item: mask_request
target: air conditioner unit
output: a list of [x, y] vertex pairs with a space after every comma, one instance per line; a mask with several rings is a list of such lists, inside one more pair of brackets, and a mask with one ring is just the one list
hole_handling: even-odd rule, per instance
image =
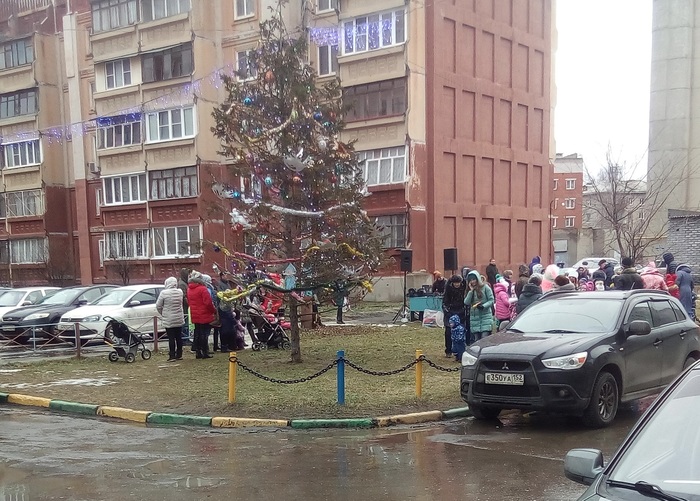
[[93, 174], [100, 174], [100, 167], [94, 162], [88, 162], [87, 165], [89, 172]]

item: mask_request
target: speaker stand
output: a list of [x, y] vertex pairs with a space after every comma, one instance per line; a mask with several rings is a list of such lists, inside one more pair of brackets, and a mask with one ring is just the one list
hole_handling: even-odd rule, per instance
[[398, 310], [393, 319], [391, 323], [396, 323], [400, 318], [402, 323], [409, 322], [408, 318], [410, 313], [407, 303], [407, 273], [408, 272], [404, 271], [403, 280], [403, 303], [402, 307]]

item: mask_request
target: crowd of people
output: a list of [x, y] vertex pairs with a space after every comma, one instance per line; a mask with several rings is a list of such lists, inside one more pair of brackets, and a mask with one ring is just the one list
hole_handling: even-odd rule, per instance
[[183, 268], [179, 279], [175, 277], [168, 277], [164, 283], [165, 288], [158, 298], [156, 305], [157, 311], [162, 318], [161, 325], [165, 328], [169, 345], [169, 361], [182, 360], [184, 343], [191, 340], [191, 350], [199, 360], [213, 358], [210, 352], [209, 339], [213, 334], [213, 351], [229, 352], [246, 349], [245, 334], [247, 330], [253, 343], [259, 343], [250, 310], [258, 311], [264, 314], [275, 315], [282, 305], [281, 296], [263, 288], [257, 288], [253, 294], [245, 295], [234, 302], [221, 300], [216, 293], [223, 291], [242, 289], [222, 273], [215, 281], [210, 275], [194, 270]]
[[692, 273], [689, 265], [676, 263], [673, 254], [667, 252], [662, 256], [665, 272], [661, 272], [652, 260], [644, 268], [638, 268], [630, 257], [624, 257], [618, 267], [603, 259], [597, 263], [598, 268], [593, 270], [583, 266], [578, 268], [575, 273], [568, 273], [556, 264], [542, 265], [540, 256], [535, 256], [529, 265], [520, 264], [517, 279], [512, 270], [505, 270], [501, 275], [494, 259], [488, 264], [483, 275], [476, 270], [464, 268], [461, 275], [455, 274], [446, 280], [439, 271], [434, 271], [433, 293], [443, 295], [442, 307], [445, 321], [445, 355], [459, 361], [466, 347], [497, 330], [506, 322], [510, 322], [531, 304], [550, 291], [590, 291], [648, 289], [662, 290], [679, 299], [690, 318], [695, 319], [695, 297]]

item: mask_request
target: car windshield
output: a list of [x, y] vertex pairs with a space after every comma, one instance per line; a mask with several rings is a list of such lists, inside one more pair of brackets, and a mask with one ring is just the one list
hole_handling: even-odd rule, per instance
[[123, 304], [125, 300], [135, 293], [136, 291], [132, 289], [116, 289], [104, 295], [93, 303], [93, 305], [119, 305]]
[[700, 499], [700, 440], [700, 427], [694, 425], [700, 412], [700, 370], [691, 372], [678, 386], [644, 426], [628, 448], [616, 462], [609, 476], [610, 480], [634, 483], [642, 481], [657, 485], [667, 493], [686, 499]]
[[0, 296], [0, 306], [17, 306], [25, 295], [27, 291], [16, 290], [8, 291], [1, 295]]
[[46, 297], [38, 304], [45, 305], [68, 305], [74, 302], [77, 297], [84, 292], [85, 289], [66, 289], [59, 291], [52, 295]]
[[580, 297], [574, 298], [559, 297], [533, 303], [524, 310], [509, 327], [526, 333], [533, 332], [541, 333], [550, 331], [557, 333], [575, 332], [580, 333], [598, 333], [611, 331], [615, 327], [623, 304], [622, 300], [607, 298], [595, 298], [595, 293], [589, 293], [585, 299]]

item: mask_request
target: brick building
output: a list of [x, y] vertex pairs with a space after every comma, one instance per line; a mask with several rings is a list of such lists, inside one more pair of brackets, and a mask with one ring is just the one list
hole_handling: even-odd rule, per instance
[[[289, 26], [306, 26], [311, 43], [310, 59], [321, 79], [340, 77], [346, 101], [353, 103], [343, 140], [355, 140], [371, 196], [367, 198], [367, 212], [384, 226], [386, 251], [396, 256], [401, 248], [413, 249], [413, 270], [443, 269], [443, 248], [458, 247], [460, 263], [484, 267], [493, 256], [501, 266], [514, 266], [536, 254], [550, 260], [551, 131], [552, 1], [447, 0], [421, 1], [316, 0], [302, 2], [302, 9], [289, 5], [284, 14]], [[246, 52], [255, 48], [258, 26], [272, 0], [71, 0], [69, 13], [65, 1], [10, 0], [26, 19], [52, 11], [51, 22], [41, 24], [48, 33], [40, 55], [55, 67], [55, 75], [26, 77], [16, 93], [31, 89], [32, 82], [42, 82], [38, 99], [47, 99], [32, 120], [16, 124], [12, 118], [2, 130], [2, 145], [10, 144], [5, 135], [39, 133], [45, 159], [54, 158], [51, 169], [31, 167], [45, 177], [21, 175], [12, 190], [40, 189], [47, 208], [54, 204], [53, 186], [64, 199], [59, 223], [42, 216], [40, 226], [13, 225], [7, 241], [20, 234], [52, 239], [52, 233], [64, 235], [61, 247], [79, 282], [118, 281], [125, 266], [132, 282], [158, 281], [185, 265], [207, 268], [224, 257], [207, 244], [196, 247], [195, 242], [223, 241], [231, 248], [245, 250], [244, 237], [230, 232], [226, 215], [215, 207], [211, 184], [225, 178], [226, 159], [217, 154], [218, 145], [210, 133], [212, 108], [225, 97], [216, 77], [222, 69], [246, 70]], [[25, 33], [3, 31], [10, 43], [27, 36], [37, 37], [36, 22], [27, 22]], [[63, 123], [65, 134], [45, 142], [43, 137]], [[47, 265], [36, 259], [37, 270]], [[7, 167], [2, 176], [15, 174]]]

